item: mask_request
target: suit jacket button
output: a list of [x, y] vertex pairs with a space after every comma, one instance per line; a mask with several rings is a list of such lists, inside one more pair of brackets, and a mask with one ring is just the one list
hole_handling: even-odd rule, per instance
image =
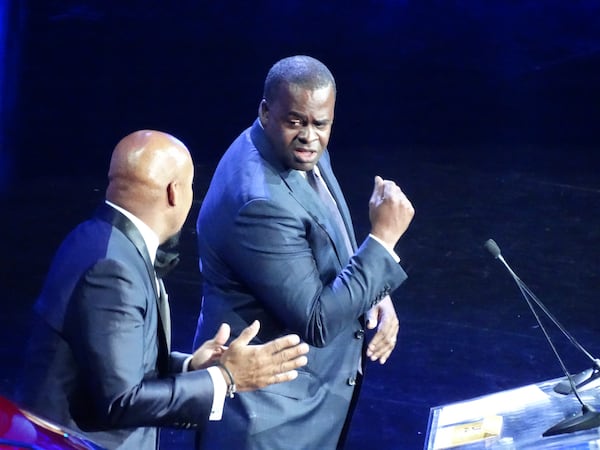
[[354, 337], [357, 339], [362, 339], [364, 336], [364, 331], [363, 329], [359, 329], [354, 333]]
[[356, 380], [355, 377], [349, 377], [347, 380], [347, 384], [350, 386], [354, 386], [356, 384]]

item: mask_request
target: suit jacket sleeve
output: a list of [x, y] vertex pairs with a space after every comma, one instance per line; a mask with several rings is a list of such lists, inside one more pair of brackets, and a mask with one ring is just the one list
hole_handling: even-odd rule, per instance
[[156, 365], [157, 342], [149, 346], [147, 339], [154, 331], [147, 331], [149, 317], [154, 313], [150, 309], [155, 307], [154, 298], [148, 296], [144, 289], [150, 282], [143, 279], [140, 274], [123, 264], [107, 258], [98, 262], [85, 274], [74, 294], [65, 320], [65, 332], [72, 345], [74, 356], [81, 368], [86, 392], [90, 394], [89, 406], [93, 411], [94, 422], [101, 427], [127, 427], [150, 426], [193, 427], [201, 426], [209, 417], [213, 394], [213, 386], [209, 374], [204, 370], [157, 378]]
[[177, 374], [182, 372], [184, 363], [187, 358], [191, 356], [190, 354], [186, 353], [178, 352], [174, 351], [169, 354], [169, 372], [173, 374]]
[[314, 346], [324, 346], [354, 319], [358, 318], [403, 282], [407, 275], [384, 247], [372, 239], [366, 239], [344, 268], [340, 265], [328, 235], [311, 217], [308, 212], [302, 217], [281, 202], [264, 199], [256, 199], [247, 203], [240, 209], [232, 227], [232, 234], [227, 237], [227, 247], [228, 262], [256, 296], [290, 329], [300, 334], [305, 341]]

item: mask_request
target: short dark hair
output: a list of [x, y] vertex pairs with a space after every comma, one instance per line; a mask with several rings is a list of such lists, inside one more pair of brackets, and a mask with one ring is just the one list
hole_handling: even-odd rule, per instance
[[313, 57], [302, 55], [298, 55], [281, 59], [272, 66], [268, 73], [264, 83], [263, 98], [267, 100], [272, 100], [275, 96], [278, 89], [282, 84], [292, 84], [300, 86], [306, 89], [314, 90], [327, 87], [332, 86], [335, 95], [336, 89], [335, 79], [329, 69], [321, 62]]

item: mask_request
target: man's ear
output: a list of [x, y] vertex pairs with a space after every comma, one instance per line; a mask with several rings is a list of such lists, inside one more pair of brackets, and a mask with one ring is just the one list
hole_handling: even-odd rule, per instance
[[260, 103], [259, 105], [259, 109], [258, 114], [262, 125], [264, 126], [268, 120], [269, 114], [269, 109], [267, 101], [263, 98]]
[[177, 198], [177, 194], [176, 192], [177, 188], [176, 183], [177, 182], [173, 181], [167, 185], [167, 195], [168, 201], [170, 206], [175, 206], [176, 204]]

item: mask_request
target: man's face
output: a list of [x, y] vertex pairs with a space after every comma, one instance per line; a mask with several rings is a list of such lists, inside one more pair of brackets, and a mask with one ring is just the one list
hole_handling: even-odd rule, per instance
[[308, 171], [313, 169], [328, 144], [334, 117], [335, 94], [332, 86], [311, 90], [288, 84], [280, 86], [277, 95], [270, 101], [262, 100], [259, 110], [259, 116], [266, 134], [277, 155], [286, 167], [298, 170]]

